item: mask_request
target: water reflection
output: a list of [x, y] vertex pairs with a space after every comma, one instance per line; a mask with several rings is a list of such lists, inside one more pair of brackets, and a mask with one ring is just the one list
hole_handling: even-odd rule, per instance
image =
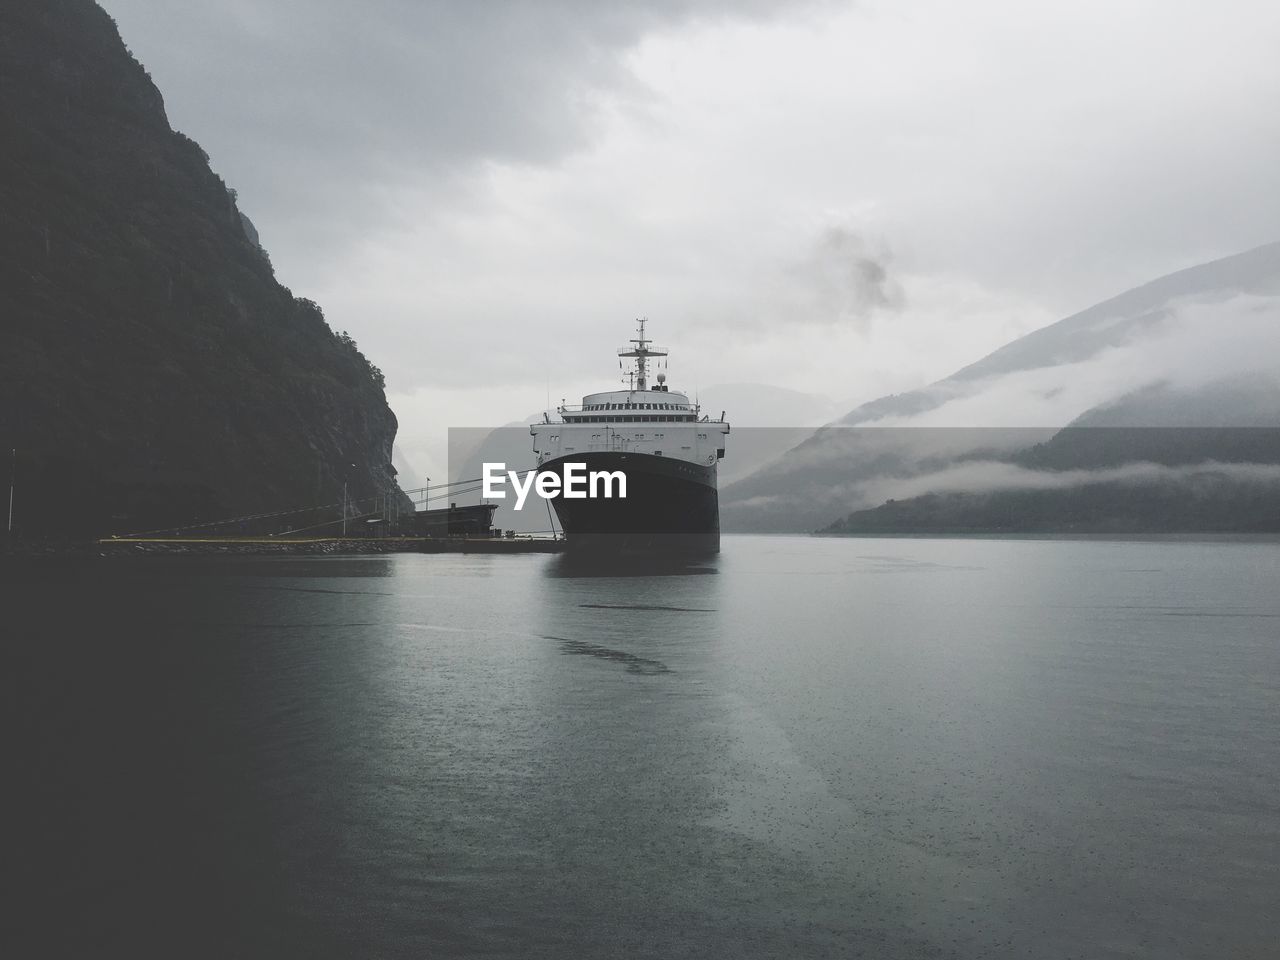
[[602, 563], [566, 557], [443, 555], [88, 564], [25, 580], [10, 603], [0, 680], [16, 736], [17, 860], [34, 903], [16, 902], [13, 955], [245, 956], [872, 956], [1259, 955], [1277, 885], [1269, 833], [1280, 761], [1273, 720], [1280, 706], [1274, 624], [1280, 552], [1271, 547], [914, 541], [867, 547], [851, 541], [729, 537], [725, 555], [704, 561]]
[[667, 556], [615, 556], [567, 552], [554, 555], [545, 567], [544, 574], [550, 578], [615, 577], [671, 577], [713, 575], [719, 573], [720, 556], [703, 557]]
[[557, 641], [563, 653], [571, 655], [581, 655], [624, 664], [628, 672], [646, 675], [670, 673], [671, 669], [661, 661], [640, 657], [630, 653], [601, 646], [584, 641], [549, 636], [545, 639]]

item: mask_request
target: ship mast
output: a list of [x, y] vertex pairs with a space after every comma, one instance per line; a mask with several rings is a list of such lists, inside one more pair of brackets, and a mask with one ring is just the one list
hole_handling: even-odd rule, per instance
[[634, 358], [635, 364], [633, 389], [643, 391], [647, 389], [647, 362], [650, 357], [658, 357], [667, 356], [667, 351], [663, 350], [650, 348], [651, 341], [645, 337], [645, 325], [648, 318], [640, 318], [638, 322], [638, 337], [630, 340], [635, 346], [631, 348], [622, 347], [618, 351], [619, 357]]

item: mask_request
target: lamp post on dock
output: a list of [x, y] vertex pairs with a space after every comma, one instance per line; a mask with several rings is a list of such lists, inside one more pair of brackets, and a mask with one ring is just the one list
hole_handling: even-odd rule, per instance
[[12, 539], [13, 519], [14, 491], [16, 483], [16, 447], [13, 447], [12, 454], [11, 481], [9, 495], [7, 536]]
[[348, 463], [348, 469], [344, 470], [344, 482], [342, 502], [342, 536], [345, 538], [347, 534], [348, 502], [349, 470], [356, 467], [356, 463]]

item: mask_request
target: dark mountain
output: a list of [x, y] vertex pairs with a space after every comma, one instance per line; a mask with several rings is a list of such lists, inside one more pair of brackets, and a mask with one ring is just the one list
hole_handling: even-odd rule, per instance
[[254, 229], [198, 144], [170, 128], [159, 91], [122, 42], [112, 18], [90, 0], [0, 3], [0, 310], [5, 340], [0, 356], [0, 444], [17, 450], [16, 525], [27, 535], [133, 529], [337, 501], [348, 482], [353, 498], [397, 493], [390, 461], [396, 422], [383, 394], [381, 374], [346, 335], [330, 330], [317, 304], [296, 297], [278, 282]]
[[1150, 480], [1142, 482], [1095, 481], [1063, 489], [1024, 488], [978, 493], [928, 494], [900, 501], [890, 501], [877, 508], [855, 512], [821, 531], [827, 534], [858, 535], [947, 535], [1076, 534], [1115, 535], [1196, 534], [1280, 534], [1280, 485], [1277, 476], [1255, 479], [1224, 473], [1203, 472], [1196, 484], [1175, 480]]
[[878, 516], [901, 516], [926, 478], [956, 465], [1000, 460], [1031, 470], [1075, 470], [1147, 460], [1163, 464], [1188, 464], [1218, 459], [1238, 462], [1240, 449], [1257, 449], [1260, 462], [1268, 462], [1270, 438], [1261, 433], [1234, 433], [1228, 428], [1280, 427], [1280, 390], [1271, 361], [1280, 338], [1280, 242], [1165, 276], [1018, 339], [939, 382], [912, 392], [871, 401], [822, 429], [750, 477], [725, 488], [721, 499], [725, 530], [801, 531], [829, 525], [833, 518], [873, 508], [895, 495], [898, 504]]

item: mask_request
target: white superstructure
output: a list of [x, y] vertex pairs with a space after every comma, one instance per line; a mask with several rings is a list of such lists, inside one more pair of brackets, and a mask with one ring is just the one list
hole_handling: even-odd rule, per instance
[[724, 437], [731, 430], [722, 413], [716, 421], [703, 414], [686, 394], [669, 390], [664, 372], [655, 374], [656, 385], [649, 386], [650, 363], [667, 356], [667, 351], [652, 347], [644, 332], [646, 320], [640, 319], [638, 337], [629, 342], [634, 346], [618, 349], [619, 357], [635, 359], [634, 369], [628, 373], [629, 389], [584, 395], [580, 406], [561, 405], [556, 409], [557, 420], [545, 415], [544, 422], [531, 426], [537, 465], [573, 454], [601, 453], [641, 454], [682, 460], [715, 471], [718, 460], [725, 455]]

